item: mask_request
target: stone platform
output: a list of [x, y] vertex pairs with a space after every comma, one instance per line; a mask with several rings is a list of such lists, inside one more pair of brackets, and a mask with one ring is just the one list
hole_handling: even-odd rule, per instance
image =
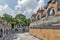
[[36, 21], [30, 24], [30, 29], [29, 33], [39, 38], [42, 38], [44, 40], [60, 40], [60, 16], [54, 17], [56, 16], [49, 16], [47, 19], [43, 18], [42, 20]]

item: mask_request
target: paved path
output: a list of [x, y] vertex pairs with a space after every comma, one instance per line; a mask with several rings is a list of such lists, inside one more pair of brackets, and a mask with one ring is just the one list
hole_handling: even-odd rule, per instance
[[34, 37], [30, 35], [28, 34], [30, 33], [14, 33], [16, 34], [12, 34], [8, 36], [9, 37], [4, 40], [39, 40], [39, 39]]

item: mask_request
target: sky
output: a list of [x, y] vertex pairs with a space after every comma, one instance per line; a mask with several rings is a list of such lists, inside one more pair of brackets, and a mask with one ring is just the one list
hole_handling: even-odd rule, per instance
[[40, 9], [42, 7], [43, 8], [46, 4], [48, 0], [0, 0], [0, 13], [1, 17], [4, 13], [6, 13], [13, 16], [13, 17], [17, 15], [18, 14], [23, 14], [28, 18], [30, 18], [34, 12], [35, 14], [39, 7]]

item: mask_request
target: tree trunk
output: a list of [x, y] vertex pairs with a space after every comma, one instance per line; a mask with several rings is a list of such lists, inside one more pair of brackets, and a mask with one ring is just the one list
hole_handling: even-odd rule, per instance
[[19, 27], [20, 29], [20, 24]]
[[14, 24], [10, 24], [12, 25], [12, 30], [14, 28]]

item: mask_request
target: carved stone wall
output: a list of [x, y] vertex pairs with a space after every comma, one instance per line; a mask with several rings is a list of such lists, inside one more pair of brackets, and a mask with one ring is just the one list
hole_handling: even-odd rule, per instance
[[54, 8], [55, 13], [55, 17], [58, 13], [57, 2], [55, 3], [49, 3], [47, 8], [46, 11], [46, 19], [48, 16], [48, 10], [52, 8]]

